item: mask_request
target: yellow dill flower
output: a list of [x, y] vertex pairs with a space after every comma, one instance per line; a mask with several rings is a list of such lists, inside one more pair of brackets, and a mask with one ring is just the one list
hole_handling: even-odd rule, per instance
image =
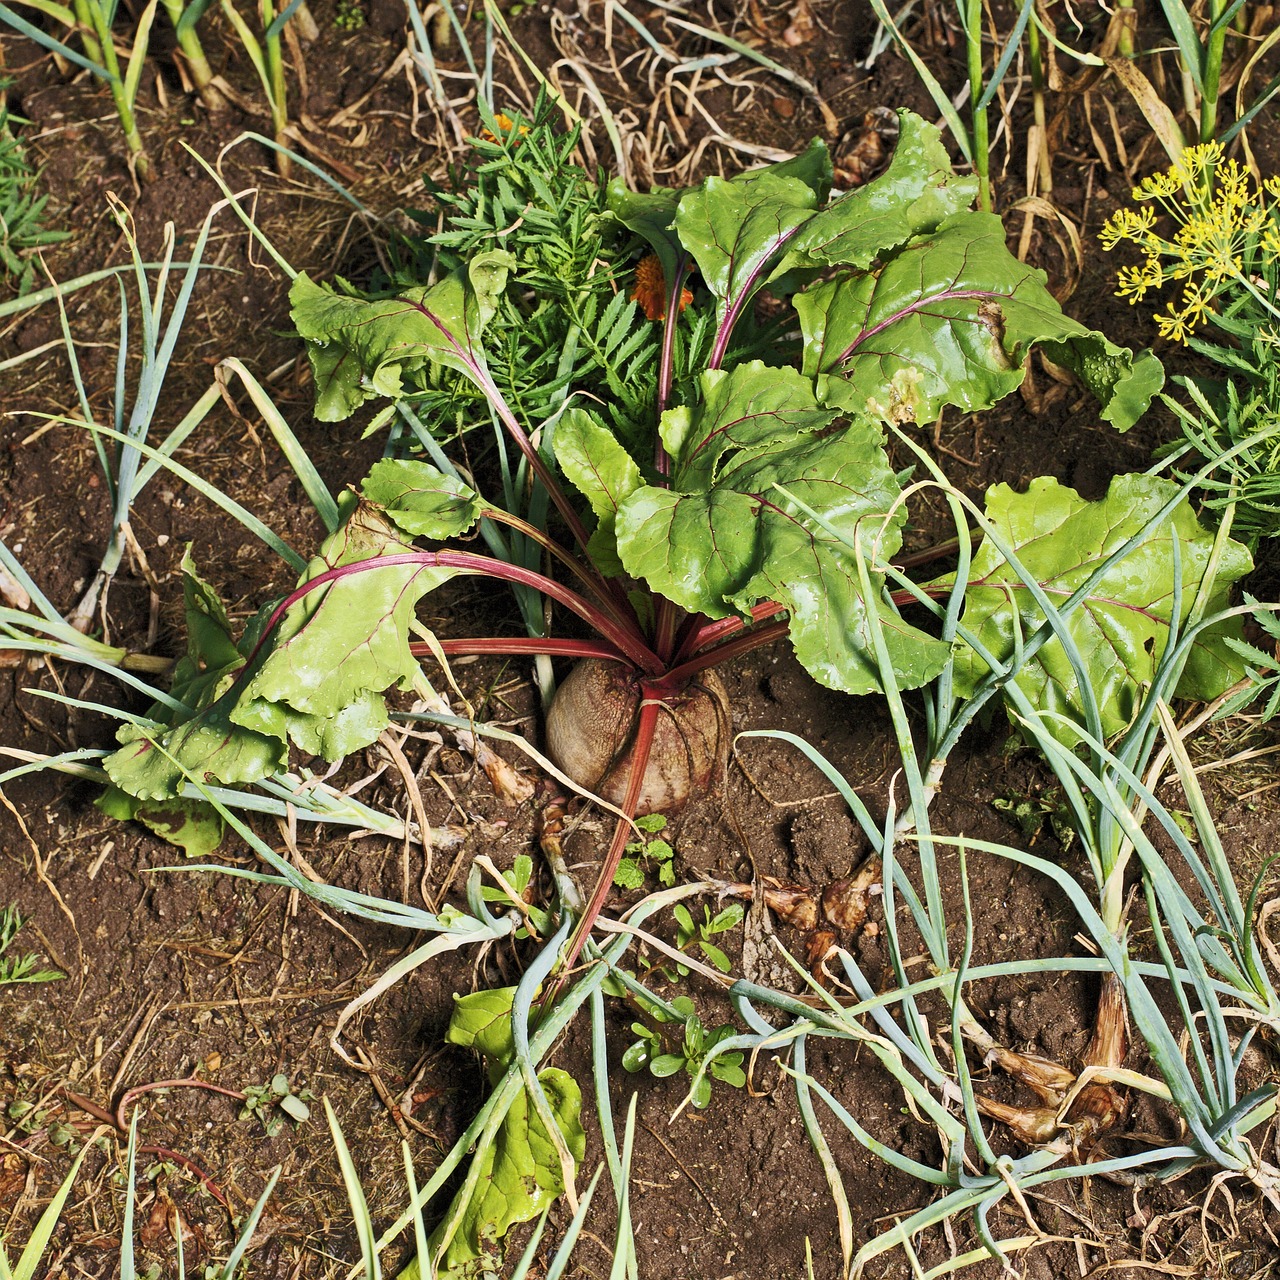
[[1116, 294], [1120, 297], [1128, 297], [1131, 305], [1143, 297], [1150, 289], [1159, 288], [1164, 282], [1164, 274], [1159, 259], [1149, 258], [1141, 267], [1122, 267], [1118, 269]]
[[1184, 181], [1194, 182], [1203, 177], [1212, 177], [1223, 159], [1224, 151], [1222, 144], [1216, 140], [1206, 143], [1196, 144], [1185, 148], [1179, 161], [1173, 168], [1180, 170], [1180, 175]]
[[1153, 226], [1156, 215], [1154, 208], [1147, 206], [1139, 210], [1125, 208], [1118, 211], [1110, 217], [1099, 232], [1099, 238], [1105, 250], [1109, 251], [1122, 241], [1128, 240], [1140, 243]]
[[1144, 180], [1132, 193], [1138, 202], [1159, 201], [1173, 226], [1170, 240], [1156, 232], [1157, 211], [1147, 202], [1138, 210], [1121, 210], [1108, 219], [1099, 236], [1108, 251], [1124, 240], [1135, 244], [1146, 254], [1142, 266], [1121, 268], [1117, 274], [1116, 293], [1132, 303], [1164, 285], [1181, 281], [1183, 294], [1156, 318], [1162, 336], [1182, 343], [1217, 310], [1216, 301], [1223, 296], [1232, 309], [1247, 295], [1265, 312], [1280, 320], [1280, 308], [1265, 296], [1268, 281], [1280, 263], [1280, 175], [1258, 186], [1249, 171], [1234, 160], [1227, 160], [1220, 142], [1188, 146], [1176, 164]]
[[1154, 198], [1167, 198], [1179, 192], [1183, 185], [1183, 176], [1175, 165], [1165, 172], [1152, 175], [1144, 179], [1130, 194], [1135, 201], [1142, 201]]
[[1184, 290], [1180, 308], [1170, 301], [1165, 312], [1156, 316], [1157, 325], [1161, 335], [1173, 341], [1185, 343], [1187, 339], [1204, 320], [1210, 309], [1213, 292], [1202, 283], [1188, 285]]

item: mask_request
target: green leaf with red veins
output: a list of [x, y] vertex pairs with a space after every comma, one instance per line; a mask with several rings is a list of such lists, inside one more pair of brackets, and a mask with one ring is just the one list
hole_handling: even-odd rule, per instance
[[381, 508], [384, 514], [402, 531], [412, 536], [440, 541], [468, 532], [477, 522], [483, 512], [483, 504], [471, 488], [459, 480], [422, 461], [385, 459], [375, 464], [361, 486], [364, 497]]
[[[879, 688], [867, 609], [879, 608], [901, 686], [914, 687], [935, 676], [948, 658], [948, 646], [907, 625], [878, 600], [873, 606], [862, 597], [852, 553], [839, 539], [859, 537], [880, 563], [899, 548], [903, 509], [889, 513], [900, 492], [884, 451], [879, 427], [862, 420], [834, 429], [834, 413], [817, 405], [810, 382], [795, 371], [755, 362], [703, 376], [703, 405], [664, 414], [663, 436], [674, 463], [670, 489], [646, 486], [630, 495], [618, 509], [618, 551], [627, 570], [690, 612], [720, 618], [747, 611], [760, 600], [777, 600], [791, 611], [790, 634], [798, 658], [819, 682], [857, 694]], [[804, 508], [814, 511], [834, 533], [817, 527]]]
[[1149, 352], [1136, 356], [1065, 315], [1045, 286], [1045, 274], [1018, 261], [1006, 249], [1003, 225], [995, 215], [965, 212], [950, 217], [933, 233], [910, 242], [874, 272], [850, 272], [812, 287], [794, 298], [804, 337], [803, 371], [817, 379], [818, 396], [824, 403], [895, 422], [932, 422], [947, 404], [970, 412], [986, 409], [1023, 382], [1023, 360], [1036, 344], [1051, 361], [1074, 372], [1102, 403], [1102, 418], [1124, 431], [1140, 417], [1163, 382], [1163, 369]]
[[479, 338], [505, 288], [513, 259], [506, 252], [494, 251], [473, 257], [465, 272], [455, 272], [432, 286], [407, 289], [394, 298], [373, 300], [339, 294], [299, 273], [290, 290], [291, 314], [300, 336], [306, 341], [316, 386], [315, 416], [322, 421], [343, 421], [371, 398], [397, 399], [402, 393], [404, 376], [433, 362], [458, 370], [477, 381], [487, 373]]
[[977, 179], [955, 177], [938, 129], [908, 110], [899, 111], [899, 136], [888, 168], [880, 176], [842, 196], [809, 220], [792, 240], [777, 271], [840, 265], [868, 268], [874, 260], [918, 234], [935, 229], [946, 217], [969, 208], [977, 193]]
[[299, 587], [337, 568], [359, 566], [358, 570], [314, 588], [289, 606], [266, 641], [270, 652], [255, 659], [253, 674], [236, 690], [237, 702], [230, 715], [234, 724], [279, 736], [287, 735], [303, 749], [333, 760], [373, 742], [389, 721], [383, 694], [390, 686], [408, 687], [420, 669], [409, 648], [410, 627], [418, 599], [454, 574], [452, 569], [410, 563], [378, 566], [379, 559], [402, 555], [413, 550], [376, 507], [360, 500], [344, 525], [330, 535], [299, 581]]
[[[608, 209], [619, 222], [644, 240], [659, 257], [667, 282], [686, 251], [676, 230], [676, 215], [679, 204], [690, 189], [655, 188], [647, 193], [631, 192], [619, 177], [608, 182], [607, 193]], [[766, 175], [776, 179], [788, 179], [800, 181], [811, 190], [817, 204], [825, 202], [830, 192], [832, 177], [832, 164], [827, 147], [821, 139], [815, 138], [804, 151], [787, 160], [737, 175], [728, 181], [739, 186], [751, 183]]]
[[717, 350], [722, 353], [732, 324], [756, 290], [769, 276], [772, 263], [801, 226], [812, 217], [818, 201], [814, 191], [805, 181], [794, 177], [780, 177], [763, 170], [758, 176], [749, 174], [733, 181], [711, 177], [681, 198], [674, 222], [681, 242], [694, 258], [704, 282], [717, 299], [720, 328]]
[[640, 469], [611, 431], [597, 423], [584, 409], [572, 408], [564, 414], [557, 425], [553, 441], [555, 456], [564, 474], [588, 501], [598, 522], [587, 546], [594, 565], [607, 576], [616, 576], [623, 571], [616, 549], [615, 521], [618, 508], [623, 499], [644, 485]]
[[[1173, 604], [1175, 530], [1181, 565], [1181, 603], [1183, 619], [1195, 600], [1215, 541], [1184, 502], [1103, 577], [1091, 593], [1066, 616], [1065, 624], [1085, 662], [1088, 678], [1099, 704], [1103, 734], [1109, 737], [1127, 727], [1166, 647]], [[1145, 475], [1117, 476], [1104, 499], [1091, 503], [1050, 477], [1035, 478], [1023, 495], [1002, 484], [987, 491], [986, 513], [1028, 574], [1054, 603], [1063, 603], [1103, 561], [1142, 529], [1179, 489], [1174, 483]], [[1024, 582], [988, 538], [973, 557], [962, 622], [997, 659], [1013, 655], [1016, 634], [1029, 638], [1045, 620]], [[1076, 674], [1058, 638], [1044, 644], [1016, 676], [1017, 685], [1038, 709], [1061, 714], [1078, 725], [1086, 723]], [[1240, 678], [1243, 665], [1226, 641], [1240, 634], [1239, 619], [1202, 633], [1176, 689], [1177, 696], [1208, 702]], [[1206, 616], [1227, 607], [1231, 586], [1253, 567], [1250, 555], [1243, 545], [1227, 540], [1205, 612]], [[961, 645], [955, 663], [956, 692], [969, 697], [990, 668], [971, 648]], [[1054, 734], [1070, 746], [1077, 740], [1068, 724]]]

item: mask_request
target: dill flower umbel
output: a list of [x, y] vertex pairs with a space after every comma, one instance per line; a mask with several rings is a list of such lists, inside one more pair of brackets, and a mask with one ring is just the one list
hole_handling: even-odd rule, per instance
[[[1187, 147], [1179, 160], [1166, 171], [1146, 178], [1132, 191], [1133, 200], [1145, 203], [1141, 209], [1121, 209], [1108, 220], [1098, 236], [1106, 251], [1125, 241], [1137, 245], [1145, 256], [1141, 266], [1121, 268], [1117, 274], [1117, 295], [1135, 302], [1169, 282], [1181, 283], [1181, 295], [1155, 317], [1161, 336], [1184, 344], [1200, 325], [1218, 315], [1251, 303], [1260, 305], [1266, 318], [1280, 319], [1275, 298], [1276, 267], [1280, 262], [1280, 180], [1271, 177], [1260, 187], [1237, 161], [1225, 159], [1220, 142]], [[1172, 239], [1157, 232], [1158, 207], [1174, 222]]]

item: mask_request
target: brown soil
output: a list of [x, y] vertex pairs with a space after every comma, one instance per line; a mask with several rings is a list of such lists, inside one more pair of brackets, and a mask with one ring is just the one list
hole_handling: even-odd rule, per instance
[[[345, 1047], [368, 1071], [351, 1070], [328, 1045], [339, 1011], [420, 940], [322, 910], [308, 897], [215, 874], [170, 874], [174, 849], [95, 810], [93, 787], [51, 773], [8, 783], [0, 819], [0, 906], [16, 902], [30, 920], [15, 949], [38, 949], [69, 978], [52, 986], [0, 988], [0, 1107], [34, 1102], [37, 1122], [0, 1121], [0, 1225], [21, 1242], [70, 1165], [59, 1122], [92, 1132], [100, 1117], [69, 1101], [65, 1089], [109, 1111], [127, 1088], [192, 1075], [238, 1091], [285, 1073], [293, 1087], [333, 1103], [381, 1226], [404, 1205], [399, 1138], [408, 1135], [421, 1180], [466, 1127], [484, 1095], [474, 1058], [441, 1044], [453, 994], [517, 980], [527, 945], [437, 962], [394, 987], [346, 1030]], [[709, 1110], [672, 1117], [684, 1087], [621, 1071], [630, 1017], [620, 1005], [609, 1012], [610, 1088], [617, 1116], [639, 1094], [631, 1199], [645, 1280], [801, 1277], [809, 1245], [819, 1279], [840, 1273], [836, 1220], [825, 1179], [802, 1128], [791, 1083], [773, 1059], [756, 1062], [749, 1090], [718, 1089]], [[51, 198], [50, 219], [76, 234], [46, 258], [57, 280], [128, 259], [107, 195], [127, 204], [144, 257], [159, 256], [165, 223], [188, 245], [219, 191], [183, 145], [211, 160], [252, 121], [229, 109], [213, 116], [186, 94], [164, 58], [142, 92], [142, 127], [160, 180], [135, 189], [102, 90], [85, 77], [68, 80], [29, 43], [6, 36], [4, 60]], [[269, 1137], [227, 1097], [181, 1088], [139, 1098], [141, 1143], [179, 1153], [205, 1173], [240, 1218], [278, 1165], [283, 1171], [248, 1267], [255, 1280], [341, 1276], [358, 1254], [341, 1177], [321, 1115]], [[1027, 1277], [1266, 1274], [1277, 1262], [1251, 1189], [1207, 1199], [1204, 1176], [1169, 1187], [1132, 1190], [1099, 1179], [1053, 1187], [1027, 1204], [1049, 1240], [1019, 1263]], [[352, 35], [335, 28], [333, 5], [317, 0], [320, 40], [305, 52], [306, 91], [292, 80], [297, 118], [374, 214], [393, 219], [445, 160], [421, 88], [396, 61], [404, 47], [403, 12], [395, 0], [373, 0], [367, 27]], [[7, 373], [0, 475], [4, 537], [59, 609], [72, 609], [97, 563], [110, 516], [91, 440], [78, 428], [41, 422], [77, 406], [65, 352], [54, 345]], [[197, 291], [151, 438], [159, 440], [208, 386], [217, 360], [238, 356], [269, 388], [333, 489], [361, 477], [382, 444], [310, 419], [311, 388], [289, 327], [286, 282], [224, 210]], [[679, 875], [750, 880], [753, 872], [820, 886], [851, 873], [867, 852], [842, 803], [815, 769], [781, 743], [743, 741], [720, 794], [697, 805], [676, 832]], [[178, 564], [186, 546], [240, 617], [289, 583], [289, 571], [194, 492], [158, 479], [136, 504], [132, 527], [148, 564], [129, 560], [108, 601], [110, 635], [133, 648], [174, 656], [183, 642]], [[421, 788], [428, 819], [469, 828], [461, 857], [438, 853], [428, 870], [418, 849], [302, 825], [293, 852], [326, 881], [411, 902], [459, 893], [471, 855], [484, 852], [502, 867], [536, 845], [536, 806], [506, 807], [464, 757], [445, 748]], [[979, 418], [945, 420], [935, 440], [947, 471], [969, 491], [1049, 473], [1096, 497], [1113, 474], [1143, 467], [1163, 428], [1158, 414], [1123, 438], [1095, 421], [1087, 402], [1038, 373], [1040, 400], [1015, 398]], [[1136, 346], [1148, 342], [1147, 320], [1111, 297], [1111, 269], [1091, 237], [1129, 185], [1114, 142], [1122, 141], [1131, 172], [1144, 164], [1146, 127], [1111, 84], [1069, 104], [1058, 125], [1055, 201], [1083, 230], [1079, 265], [1038, 219], [1028, 251], [1058, 285], [1074, 280], [1070, 313]], [[797, 732], [838, 762], [874, 811], [887, 800], [896, 764], [886, 711], [818, 689], [780, 643], [726, 672], [737, 728]], [[817, 33], [794, 48], [781, 41], [785, 10], [748, 7], [734, 29], [769, 33], [768, 53], [812, 80], [850, 138], [873, 106], [930, 108], [908, 65], [891, 52], [862, 67], [875, 24], [867, 7], [814, 3]], [[304, 171], [283, 180], [256, 143], [227, 153], [220, 170], [231, 189], [257, 188], [256, 221], [290, 263], [319, 277], [368, 272], [382, 232]], [[297, 549], [313, 548], [321, 531], [292, 473], [238, 391], [180, 450], [181, 461], [266, 518]], [[951, 765], [935, 818], [936, 830], [1010, 842], [1023, 837], [992, 801], [1042, 792], [1048, 777], [999, 722], [977, 728]], [[1040, 878], [976, 857], [968, 867], [982, 960], [1077, 951], [1072, 911]], [[64, 666], [0, 671], [0, 744], [37, 753], [108, 744], [110, 724], [37, 695], [48, 690], [92, 701], [119, 697], [106, 678]], [[1097, 984], [1081, 977], [1026, 977], [985, 987], [977, 1010], [1005, 1043], [1076, 1065], [1092, 1024]], [[620, 21], [606, 50], [598, 6], [561, 3], [526, 11], [515, 33], [541, 68], [572, 51], [589, 55], [612, 111], [644, 127], [651, 90], [608, 69], [642, 46]], [[59, 1228], [48, 1277], [115, 1275], [123, 1202], [121, 1135], [111, 1126], [106, 1154], [91, 1156]], [[229, 1218], [190, 1167], [152, 1152], [138, 1186], [147, 1255], [171, 1273], [170, 1203], [190, 1229], [188, 1275], [229, 1248]], [[935, 1134], [904, 1111], [902, 1095], [865, 1054], [814, 1041], [807, 1065], [876, 1136], [929, 1163], [937, 1159]], [[814, 104], [784, 82], [758, 77], [754, 93], [707, 78], [699, 102], [740, 143], [789, 151], [825, 126]], [[929, 1188], [887, 1168], [831, 1124], [825, 1127], [853, 1209], [856, 1243], [930, 1200]], [[632, 157], [637, 179], [669, 183], [752, 161], [743, 149], [713, 143], [705, 118], [678, 104], [678, 129]], [[1246, 884], [1277, 843], [1276, 792], [1262, 772], [1213, 795], [1224, 834]], [[119, 302], [110, 281], [67, 300], [88, 397], [100, 413], [110, 412]], [[538, 738], [535, 699], [523, 668], [487, 660], [458, 667], [468, 697], [491, 718]], [[462, 584], [429, 621], [445, 635], [503, 618], [506, 598]], [[571, 1275], [607, 1276], [614, 1220], [603, 1186]], [[46, 347], [60, 336], [57, 310], [46, 305], [0, 331], [0, 359]], [[874, 983], [887, 978], [881, 918], [873, 908], [869, 927], [844, 939]], [[215, 66], [251, 101], [252, 71], [214, 25], [208, 41]], [[581, 1021], [552, 1055], [590, 1090], [591, 1034]], [[976, 1246], [971, 1222], [920, 1242], [924, 1269]], [[1006, 205], [1019, 197], [1028, 106], [1012, 110], [1013, 152], [999, 186]], [[571, 862], [599, 859], [610, 829], [589, 815], [570, 837]], [[933, 10], [935, 71], [953, 88], [962, 69]], [[390, 770], [361, 799], [403, 811], [405, 794]], [[697, 978], [685, 981], [712, 1026], [733, 1012]], [[946, 861], [944, 894], [957, 939], [964, 926], [958, 876]], [[1020, 1209], [1008, 1199], [991, 1216], [997, 1237], [1024, 1231]], [[1133, 1127], [1174, 1136], [1161, 1107], [1142, 1103]], [[706, 51], [653, 10], [644, 17], [684, 51]], [[912, 1275], [900, 1252], [874, 1263], [872, 1275]], [[504, 61], [498, 80], [519, 92], [529, 69]], [[603, 1156], [588, 1103], [588, 1172]], [[804, 935], [778, 924], [779, 940], [798, 952]], [[409, 1093], [412, 1114], [394, 1118], [387, 1103]], [[569, 1215], [556, 1207], [546, 1259]], [[603, 129], [591, 131], [601, 164], [611, 157]], [[438, 55], [446, 71], [463, 68], [455, 49]], [[371, 771], [373, 759], [352, 763], [344, 780]], [[227, 863], [254, 864], [234, 841]], [[289, 833], [259, 825], [278, 849]], [[1036, 849], [1059, 854], [1047, 827]]]

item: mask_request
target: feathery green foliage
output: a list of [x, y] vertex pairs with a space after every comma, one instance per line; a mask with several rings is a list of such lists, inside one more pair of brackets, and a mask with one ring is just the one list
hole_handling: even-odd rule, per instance
[[31, 165], [24, 146], [15, 133], [14, 126], [26, 123], [9, 112], [3, 96], [8, 82], [0, 80], [0, 273], [20, 295], [27, 293], [32, 285], [35, 269], [34, 250], [67, 239], [67, 233], [44, 228], [43, 221], [48, 197], [37, 192], [39, 173]]

